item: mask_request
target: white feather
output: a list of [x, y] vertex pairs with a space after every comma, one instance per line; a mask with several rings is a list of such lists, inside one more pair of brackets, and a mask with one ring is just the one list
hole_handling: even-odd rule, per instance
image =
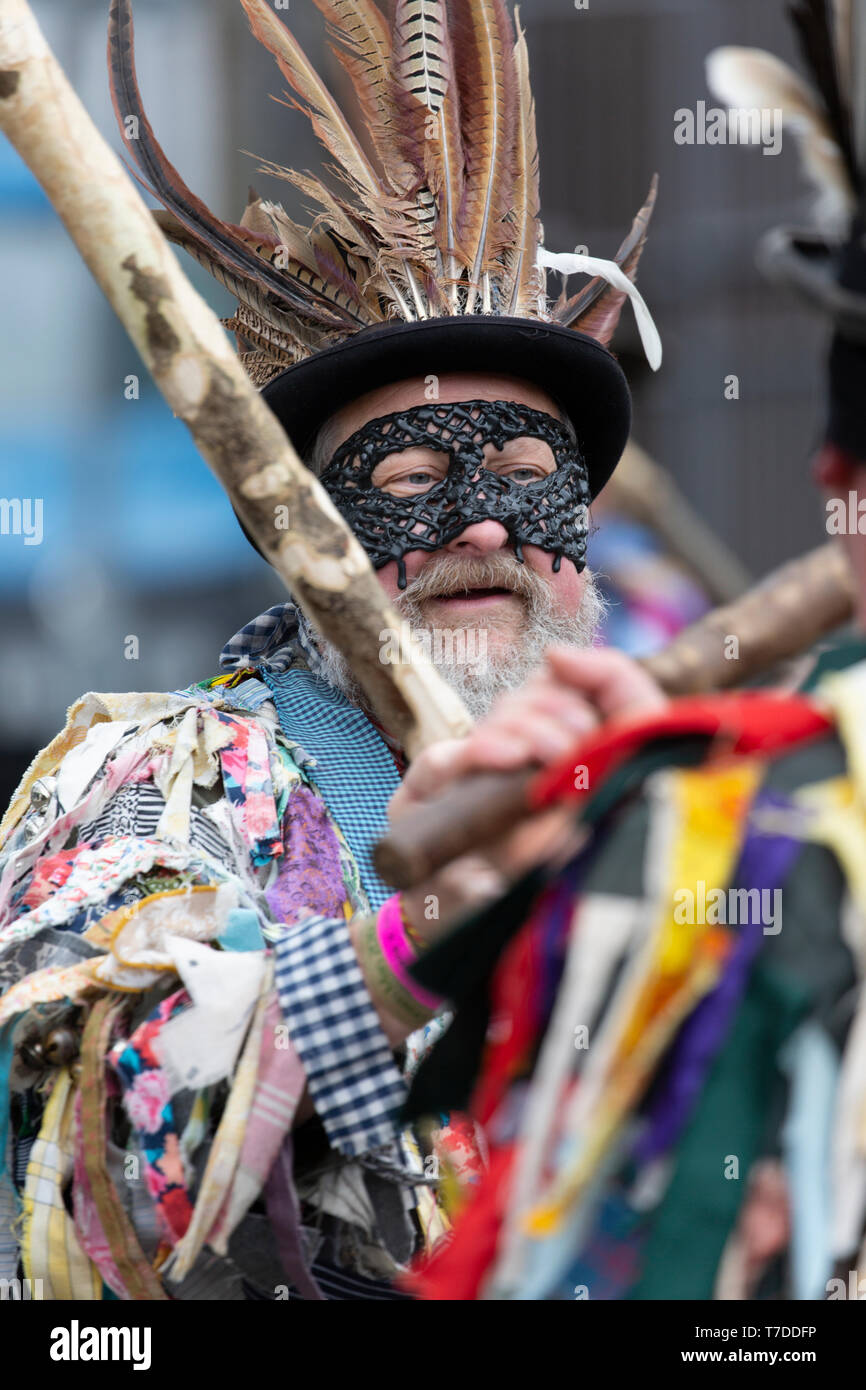
[[618, 290], [628, 295], [631, 301], [645, 354], [652, 369], [657, 371], [662, 364], [663, 352], [661, 339], [647, 305], [637, 288], [614, 261], [573, 253], [552, 254], [543, 247], [538, 248], [538, 265], [555, 270], [567, 276], [573, 274], [583, 274], [602, 277]]
[[733, 109], [780, 109], [783, 114], [784, 128], [792, 131], [798, 140], [804, 173], [820, 194], [815, 214], [820, 226], [835, 234], [842, 234], [848, 226], [854, 205], [854, 197], [843, 158], [817, 94], [789, 65], [764, 50], [738, 47], [722, 47], [711, 52], [706, 59], [706, 80], [716, 99]]

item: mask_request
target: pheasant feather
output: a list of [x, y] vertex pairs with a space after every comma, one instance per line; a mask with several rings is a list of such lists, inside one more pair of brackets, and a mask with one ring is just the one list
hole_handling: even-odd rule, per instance
[[337, 315], [326, 299], [304, 286], [293, 283], [291, 276], [275, 271], [268, 258], [257, 253], [244, 229], [216, 218], [190, 190], [167, 159], [156, 138], [144, 111], [137, 83], [134, 62], [134, 38], [130, 0], [112, 0], [109, 22], [109, 62], [112, 100], [120, 129], [126, 134], [127, 122], [131, 117], [136, 123], [136, 138], [129, 142], [154, 195], [173, 213], [209, 254], [212, 259], [231, 267], [235, 274], [278, 296], [279, 301], [329, 326], [342, 322], [349, 326], [358, 320], [343, 314]]
[[[565, 326], [574, 326], [605, 344], [610, 343], [624, 304], [625, 295], [600, 276], [594, 276], [579, 293], [555, 308], [553, 318]], [[617, 251], [614, 261], [633, 282], [636, 277], [637, 269], [648, 235], [649, 225], [656, 203], [658, 188], [658, 175], [654, 175], [646, 200], [635, 218], [629, 233]]]
[[[351, 337], [363, 328], [395, 318], [410, 321], [476, 312], [568, 324], [609, 341], [628, 289], [645, 324], [649, 314], [632, 284], [652, 207], [648, 202], [614, 264], [595, 259], [583, 269], [594, 277], [579, 295], [548, 306], [540, 202], [538, 145], [526, 39], [517, 14], [516, 39], [506, 0], [393, 0], [388, 18], [373, 0], [315, 0], [348, 91], [332, 94], [268, 0], [239, 0], [254, 36], [271, 52], [290, 90], [276, 101], [305, 113], [326, 154], [320, 174], [285, 167], [276, 160], [259, 160], [260, 172], [291, 182], [308, 206], [312, 225], [302, 227], [280, 205], [252, 193], [239, 225], [219, 219], [190, 191], [159, 145], [143, 108], [135, 72], [131, 0], [111, 0], [109, 40], [112, 98], [122, 130], [131, 116], [138, 122], [137, 140], [129, 142], [141, 175], [167, 212], [156, 215], [165, 235], [209, 270], [239, 301], [229, 322], [245, 364], [259, 385], [289, 366]], [[361, 123], [354, 129], [339, 98], [351, 97]]]
[[536, 130], [535, 107], [530, 85], [528, 52], [524, 32], [519, 23], [519, 10], [515, 10], [517, 40], [514, 51], [517, 96], [516, 151], [513, 221], [516, 238], [504, 255], [509, 277], [504, 287], [509, 314], [516, 317], [537, 312], [542, 294], [542, 273], [538, 264], [537, 253], [541, 237], [540, 222], [539, 156]]
[[512, 205], [515, 179], [515, 134], [517, 85], [513, 34], [503, 0], [452, 0], [451, 7], [467, 171], [463, 214], [458, 227], [458, 240], [472, 257], [467, 312], [473, 312], [479, 293], [483, 293], [485, 313], [491, 310], [490, 275], [496, 271], [496, 261], [508, 242], [509, 227], [505, 220]]
[[373, 0], [313, 0], [328, 22], [328, 32], [333, 52], [350, 77], [376, 154], [381, 175], [396, 193], [412, 187], [414, 168], [399, 156], [399, 131], [395, 129], [393, 104], [390, 98], [392, 43], [386, 20]]
[[859, 192], [860, 177], [851, 134], [851, 115], [840, 81], [840, 64], [836, 46], [836, 32], [829, 0], [798, 0], [791, 6], [790, 11], [800, 42], [802, 52], [823, 102], [837, 144], [841, 152], [853, 188]]
[[435, 234], [449, 288], [449, 303], [456, 311], [458, 300], [456, 281], [459, 265], [465, 258], [458, 245], [457, 224], [463, 207], [465, 154], [460, 126], [460, 104], [451, 39], [443, 0], [397, 0], [393, 62], [394, 97], [403, 131], [403, 146], [414, 166], [424, 174], [431, 199], [439, 208]]

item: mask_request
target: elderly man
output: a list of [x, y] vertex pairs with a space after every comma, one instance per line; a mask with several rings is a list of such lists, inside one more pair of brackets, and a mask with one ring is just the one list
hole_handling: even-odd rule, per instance
[[[457, 528], [454, 538], [435, 550], [408, 549], [376, 570], [383, 589], [417, 635], [471, 632], [470, 660], [460, 660], [461, 645], [455, 642], [435, 663], [481, 721], [468, 738], [433, 746], [415, 760], [386, 808], [392, 821], [439, 792], [446, 782], [475, 770], [513, 768], [550, 761], [573, 745], [576, 737], [610, 715], [655, 707], [664, 700], [653, 681], [632, 661], [612, 649], [591, 649], [602, 605], [591, 573], [568, 559], [557, 569], [551, 551], [526, 543], [518, 560], [506, 525], [492, 516]], [[560, 825], [564, 830], [569, 817], [551, 816], [520, 829], [489, 858], [467, 857], [402, 897], [403, 918], [424, 942], [432, 942], [461, 912], [502, 891], [504, 865], [514, 877], [540, 853], [551, 854]], [[320, 427], [308, 461], [328, 484], [329, 465], [348, 440], [357, 440], [371, 420], [406, 419], [409, 411], [428, 409], [429, 380], [418, 377], [376, 388], [344, 406]], [[526, 406], [563, 423], [566, 437], [574, 438], [573, 427], [553, 399], [531, 381], [489, 374], [449, 373], [437, 378], [437, 405], [457, 404], [477, 417], [484, 402]], [[382, 456], [370, 473], [372, 486], [384, 496], [410, 500], [425, 495], [448, 475], [449, 458], [443, 451], [420, 443]], [[550, 477], [557, 465], [549, 443], [528, 435], [485, 447], [485, 472], [526, 486]], [[280, 664], [287, 612], [278, 608], [276, 636], [260, 618], [228, 644], [226, 662], [236, 666], [255, 657]], [[344, 655], [316, 633], [304, 645], [313, 650], [316, 672], [374, 721]], [[391, 1040], [405, 1038], [408, 1027], [391, 1015], [373, 977], [367, 980]], [[290, 625], [299, 621], [294, 609], [288, 606]], [[399, 759], [401, 752], [380, 728]], [[259, 636], [263, 626], [268, 634], [263, 646]]]
[[570, 834], [562, 812], [519, 826], [491, 859], [465, 858], [408, 895], [388, 895], [370, 855], [382, 827], [462, 771], [550, 762], [601, 716], [661, 701], [653, 683], [615, 652], [589, 651], [600, 607], [584, 559], [589, 504], [615, 467], [630, 430], [628, 386], [607, 347], [626, 297], [633, 298], [651, 354], [658, 343], [633, 281], [654, 193], [614, 262], [554, 257], [558, 269], [593, 274], [585, 291], [548, 309], [539, 244], [537, 164], [525, 45], [498, 0], [460, 0], [447, 8], [398, 6], [393, 35], [370, 3], [358, 15], [321, 0], [344, 45], [382, 167], [375, 168], [295, 42], [264, 0], [241, 0], [254, 28], [303, 98], [361, 206], [291, 173], [326, 209], [313, 230], [299, 229], [278, 206], [251, 200], [241, 228], [218, 222], [190, 193], [157, 146], [134, 84], [129, 3], [114, 0], [111, 19], [112, 89], [122, 128], [165, 205], [164, 228], [239, 295], [234, 327], [246, 366], [367, 550], [386, 591], [419, 634], [473, 632], [482, 660], [438, 662], [480, 721], [467, 740], [430, 748], [407, 771], [402, 749], [366, 708], [345, 663], [290, 604], [268, 612], [227, 644], [220, 677], [171, 695], [87, 695], [71, 709], [66, 730], [34, 760], [0, 828], [0, 1078], [11, 1087], [11, 1168], [0, 1180], [0, 1277], [42, 1278], [47, 1298], [399, 1298], [392, 1281], [419, 1248], [432, 1249], [448, 1225], [433, 1193], [440, 1151], [471, 1180], [480, 1162], [470, 1130], [452, 1125], [432, 1155], [399, 1122], [404, 1070], [445, 1026], [445, 1001], [418, 988], [408, 967], [453, 922]]

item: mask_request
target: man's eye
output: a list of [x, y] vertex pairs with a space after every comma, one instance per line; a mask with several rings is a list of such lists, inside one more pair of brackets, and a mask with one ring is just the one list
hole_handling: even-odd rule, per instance
[[389, 480], [381, 485], [385, 491], [428, 490], [442, 480], [438, 474], [429, 470], [419, 469]]
[[504, 476], [520, 483], [530, 483], [541, 479], [547, 476], [546, 471], [538, 466], [525, 465], [516, 467], [511, 470], [504, 473]]

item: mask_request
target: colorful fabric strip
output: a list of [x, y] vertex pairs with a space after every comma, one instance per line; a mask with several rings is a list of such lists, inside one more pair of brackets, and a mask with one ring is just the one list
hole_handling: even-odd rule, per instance
[[171, 1265], [165, 1270], [173, 1282], [179, 1283], [191, 1270], [220, 1212], [226, 1193], [230, 1192], [237, 1168], [246, 1129], [252, 1108], [261, 1049], [263, 1028], [271, 973], [270, 969], [265, 972], [264, 983], [233, 1079], [230, 1093], [212, 1144], [192, 1215], [182, 1239], [177, 1243]]
[[[748, 920], [740, 923], [740, 933], [717, 986], [697, 1007], [679, 1032], [665, 1067], [664, 1079], [649, 1116], [648, 1127], [635, 1148], [635, 1162], [646, 1163], [674, 1146], [698, 1096], [711, 1063], [722, 1046], [744, 992], [751, 963], [765, 941], [760, 913], [763, 890], [781, 889], [803, 845], [788, 835], [771, 835], [750, 824], [737, 868], [729, 882], [746, 894]], [[753, 817], [765, 809], [775, 809], [789, 804], [785, 799], [765, 790], [757, 795], [752, 810]]]
[[85, 1249], [111, 1290], [121, 1299], [144, 1300], [165, 1300], [167, 1296], [142, 1251], [133, 1227], [122, 1205], [106, 1167], [105, 1156], [107, 1133], [107, 1092], [105, 1058], [113, 1031], [125, 1004], [109, 997], [98, 1001], [93, 1007], [84, 1030], [81, 1054], [82, 1070], [77, 1119], [78, 1125], [73, 1202], [79, 1236]]
[[173, 1246], [181, 1239], [189, 1225], [193, 1208], [186, 1184], [167, 1079], [153, 1050], [154, 1042], [167, 1022], [191, 1003], [186, 990], [180, 990], [161, 1002], [128, 1040], [117, 1043], [108, 1056], [121, 1082], [125, 1109], [138, 1136], [144, 1162], [144, 1176], [166, 1239]]
[[208, 1238], [211, 1247], [218, 1254], [226, 1254], [229, 1237], [262, 1190], [286, 1135], [290, 1134], [296, 1109], [305, 1088], [304, 1069], [287, 1033], [276, 994], [270, 994], [265, 1011], [255, 1091], [247, 1120], [235, 1176]]
[[281, 828], [278, 819], [266, 737], [263, 729], [250, 720], [236, 718], [226, 713], [216, 712], [216, 718], [233, 732], [232, 742], [219, 751], [224, 791], [232, 819], [249, 850], [254, 864], [261, 866], [282, 854]]
[[83, 1250], [74, 1224], [65, 1207], [62, 1191], [72, 1174], [74, 1163], [73, 1138], [75, 1087], [69, 1070], [62, 1070], [57, 1074], [52, 1092], [45, 1109], [38, 1138], [33, 1146], [28, 1164], [23, 1201], [24, 1211], [22, 1254], [25, 1276], [32, 1281], [41, 1280], [43, 1299], [101, 1301], [103, 1284], [99, 1271]]
[[299, 783], [290, 790], [282, 829], [283, 855], [278, 864], [277, 876], [264, 894], [277, 922], [294, 925], [313, 913], [328, 917], [342, 916], [346, 898], [339, 841], [321, 798], [307, 786]]

